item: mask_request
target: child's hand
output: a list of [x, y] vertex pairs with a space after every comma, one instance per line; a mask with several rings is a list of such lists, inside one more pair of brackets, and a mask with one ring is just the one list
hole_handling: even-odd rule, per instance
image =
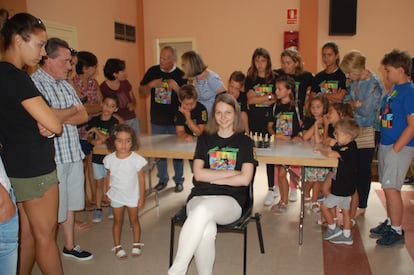
[[190, 111], [185, 110], [182, 106], [181, 107], [180, 105], [178, 110], [186, 117], [184, 118], [190, 118], [191, 116], [191, 115]]
[[194, 140], [193, 136], [189, 135], [187, 135], [184, 139], [184, 141], [189, 142], [193, 142]]

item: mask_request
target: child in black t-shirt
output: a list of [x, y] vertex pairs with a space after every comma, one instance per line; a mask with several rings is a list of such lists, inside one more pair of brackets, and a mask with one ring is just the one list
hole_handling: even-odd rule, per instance
[[[276, 81], [276, 103], [274, 106], [272, 119], [268, 121], [268, 131], [270, 134], [275, 136], [275, 140], [280, 140], [289, 141], [293, 139], [300, 139], [299, 134], [300, 129], [298, 112], [296, 110], [296, 106], [294, 97], [295, 89], [295, 83], [293, 78], [285, 75], [280, 77]], [[280, 201], [271, 207], [271, 211], [276, 214], [281, 214], [285, 213], [287, 209], [289, 188], [286, 170], [283, 165], [275, 165], [275, 174], [277, 174], [280, 196]]]
[[194, 137], [200, 136], [204, 129], [205, 125], [208, 119], [207, 111], [204, 105], [197, 101], [198, 95], [196, 90], [193, 85], [185, 85], [180, 88], [178, 95], [180, 105], [176, 113], [175, 118], [176, 132], [178, 137], [182, 138], [186, 141], [190, 142], [194, 141]]
[[[331, 193], [325, 199], [321, 205], [321, 213], [328, 223], [328, 228], [323, 235], [323, 239], [336, 244], [345, 244], [349, 245], [353, 244], [351, 232], [351, 228], [350, 207], [351, 197], [354, 193], [356, 189], [355, 178], [357, 168], [358, 150], [354, 140], [359, 133], [359, 127], [355, 120], [347, 118], [339, 120], [335, 125], [335, 134], [337, 142], [330, 151], [321, 151], [322, 154], [328, 157], [334, 157], [338, 158], [338, 167], [332, 171], [332, 180]], [[344, 229], [342, 231], [336, 224], [332, 212], [329, 210], [335, 207], [342, 209]]]
[[[102, 103], [102, 113], [99, 115], [92, 118], [86, 127], [88, 131], [88, 142], [95, 146], [95, 145], [104, 144], [109, 135], [109, 132], [112, 127], [119, 123], [117, 119], [112, 115], [118, 110], [119, 100], [115, 94], [110, 94], [105, 96], [104, 97]], [[104, 194], [104, 186], [106, 174], [106, 170], [103, 164], [103, 159], [106, 155], [92, 154], [92, 161], [94, 178], [96, 181], [96, 207], [92, 222], [97, 223], [101, 222], [102, 218], [102, 202]], [[109, 213], [108, 217], [112, 217], [112, 213]]]
[[239, 105], [243, 122], [245, 129], [245, 133], [250, 133], [248, 121], [248, 112], [247, 99], [246, 92], [244, 92], [244, 88], [245, 82], [246, 77], [243, 72], [239, 71], [234, 71], [230, 76], [228, 82], [227, 88], [227, 92], [234, 97], [237, 101]]

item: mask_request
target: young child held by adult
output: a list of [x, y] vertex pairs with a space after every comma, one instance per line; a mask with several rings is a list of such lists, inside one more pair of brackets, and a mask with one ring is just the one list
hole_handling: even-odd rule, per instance
[[183, 85], [180, 89], [178, 95], [180, 105], [176, 113], [175, 118], [176, 132], [177, 136], [189, 142], [193, 142], [195, 137], [199, 136], [203, 131], [208, 119], [208, 116], [206, 108], [203, 104], [197, 101], [198, 97], [198, 94], [195, 87], [192, 85]]
[[[305, 141], [309, 140], [317, 144], [322, 144], [325, 133], [328, 131], [328, 124], [325, 117], [328, 112], [329, 101], [324, 94], [319, 94], [309, 100], [309, 110], [305, 111], [306, 114], [303, 121], [303, 138]], [[319, 204], [317, 201], [320, 194], [322, 185], [326, 178], [330, 170], [331, 169], [320, 167], [305, 167], [305, 205], [315, 212], [319, 212]], [[310, 195], [312, 190], [312, 196]]]
[[[112, 115], [118, 110], [119, 102], [116, 94], [109, 94], [104, 96], [102, 103], [102, 113], [99, 115], [92, 118], [88, 123], [86, 129], [88, 132], [88, 142], [94, 146], [100, 144], [104, 144], [109, 136], [109, 132], [112, 127], [119, 123], [117, 119]], [[102, 201], [104, 197], [104, 190], [106, 171], [103, 162], [105, 155], [96, 154], [92, 154], [92, 160], [94, 180], [96, 180], [96, 189], [95, 196], [96, 208], [91, 222], [98, 223], [102, 221]], [[110, 209], [107, 217], [112, 218], [112, 212]]]
[[[335, 133], [337, 144], [333, 146], [331, 150], [322, 150], [319, 152], [328, 157], [334, 157], [338, 158], [338, 167], [333, 169], [331, 191], [321, 204], [321, 210], [323, 217], [328, 222], [328, 228], [323, 234], [323, 239], [336, 244], [340, 244], [353, 245], [353, 239], [351, 233], [351, 228], [350, 207], [351, 197], [354, 193], [356, 189], [355, 179], [357, 166], [357, 161], [358, 155], [356, 142], [354, 140], [359, 133], [359, 127], [356, 121], [348, 118], [344, 118], [339, 120], [335, 125]], [[334, 220], [334, 216], [331, 210], [336, 207], [342, 209], [343, 221], [343, 230], [341, 230]]]
[[401, 189], [404, 182], [404, 178], [407, 172], [414, 155], [414, 84], [410, 82], [411, 62], [411, 56], [406, 52], [395, 49], [385, 55], [381, 63], [384, 67], [387, 81], [393, 86], [382, 100], [381, 109], [381, 136], [378, 155], [380, 181], [385, 194], [386, 201], [387, 217], [383, 223], [378, 226], [371, 229], [370, 232], [372, 236], [380, 237], [377, 241], [377, 245], [390, 246], [400, 243], [404, 243], [404, 230], [402, 229], [403, 211], [403, 203], [401, 195]]
[[108, 149], [113, 152], [106, 156], [103, 161], [104, 165], [107, 170], [107, 176], [106, 180], [107, 192], [106, 194], [110, 201], [113, 209], [114, 221], [112, 230], [114, 245], [113, 250], [117, 258], [122, 259], [128, 257], [121, 244], [121, 235], [124, 218], [124, 212], [126, 207], [133, 234], [133, 246], [131, 252], [131, 257], [140, 256], [143, 244], [140, 240], [141, 234], [139, 219], [139, 210], [143, 208], [145, 199], [145, 183], [144, 166], [148, 163], [143, 157], [133, 151], [138, 149], [138, 139], [133, 128], [124, 124], [114, 126], [110, 135], [106, 142]]
[[[285, 75], [278, 78], [275, 83], [276, 87], [276, 104], [274, 105], [272, 118], [268, 123], [268, 131], [270, 134], [275, 136], [275, 140], [282, 140], [289, 141], [295, 139], [300, 139], [299, 134], [300, 130], [298, 113], [296, 110], [296, 106], [294, 97], [295, 91], [295, 82], [293, 78]], [[271, 207], [271, 211], [276, 214], [281, 214], [285, 213], [287, 209], [289, 188], [286, 170], [283, 165], [275, 165], [275, 171], [278, 175], [278, 179], [280, 195], [280, 201]]]
[[247, 96], [244, 90], [245, 83], [246, 77], [244, 73], [240, 71], [234, 71], [230, 76], [228, 82], [227, 88], [227, 92], [235, 98], [238, 103], [240, 107], [241, 115], [245, 129], [245, 133], [250, 133], [248, 119], [248, 115]]

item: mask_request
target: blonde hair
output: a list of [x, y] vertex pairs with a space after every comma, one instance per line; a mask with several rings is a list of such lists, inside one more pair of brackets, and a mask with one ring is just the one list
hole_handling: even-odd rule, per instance
[[341, 70], [345, 73], [350, 73], [361, 74], [365, 69], [366, 61], [366, 57], [360, 52], [356, 50], [353, 50], [345, 55], [342, 60], [340, 64], [340, 66]]
[[302, 58], [299, 52], [295, 49], [291, 47], [292, 48], [288, 48], [282, 51], [281, 55], [281, 59], [283, 57], [289, 57], [294, 61], [292, 62], [297, 62], [298, 65], [296, 66], [294, 75], [299, 75], [303, 73], [304, 71], [304, 67]]
[[352, 136], [352, 139], [355, 139], [360, 133], [360, 128], [358, 124], [354, 119], [348, 118], [342, 118], [334, 125], [335, 129], [338, 129], [344, 133]]

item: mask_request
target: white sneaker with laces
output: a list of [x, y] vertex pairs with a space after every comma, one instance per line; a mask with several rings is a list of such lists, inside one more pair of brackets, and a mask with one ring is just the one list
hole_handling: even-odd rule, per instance
[[292, 188], [291, 187], [289, 194], [289, 201], [294, 202], [298, 200], [297, 190]]
[[266, 196], [265, 194], [264, 204], [265, 206], [269, 206], [273, 204], [275, 197], [276, 197], [274, 191], [272, 190], [268, 190]]
[[280, 192], [279, 190], [279, 186], [277, 185], [275, 185], [274, 188], [274, 196], [277, 197], [279, 196]]

